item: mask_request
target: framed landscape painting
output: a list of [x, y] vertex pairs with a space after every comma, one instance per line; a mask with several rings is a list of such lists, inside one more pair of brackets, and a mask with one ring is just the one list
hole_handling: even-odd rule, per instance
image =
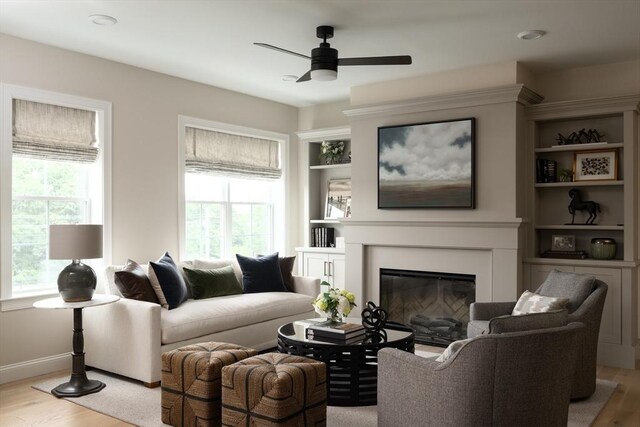
[[378, 208], [464, 208], [471, 209], [475, 207], [474, 195], [475, 183], [475, 118], [386, 127], [378, 127]]

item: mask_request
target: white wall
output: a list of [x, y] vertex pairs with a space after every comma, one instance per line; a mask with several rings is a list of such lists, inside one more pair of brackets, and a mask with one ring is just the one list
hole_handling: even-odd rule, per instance
[[[290, 164], [291, 184], [288, 193], [291, 197], [291, 217], [294, 222], [298, 219], [297, 139], [294, 133], [298, 127], [298, 108], [185, 80], [106, 60], [0, 34], [0, 81], [7, 83], [112, 102], [113, 106], [113, 263], [121, 263], [130, 258], [144, 262], [157, 259], [166, 249], [175, 255], [178, 250], [178, 136], [178, 114], [287, 134], [291, 140]], [[58, 312], [27, 309], [0, 313], [0, 367], [39, 358], [69, 352], [71, 345], [71, 312], [67, 310]], [[293, 232], [287, 252], [294, 253], [293, 247], [300, 242], [299, 225], [287, 227]]]

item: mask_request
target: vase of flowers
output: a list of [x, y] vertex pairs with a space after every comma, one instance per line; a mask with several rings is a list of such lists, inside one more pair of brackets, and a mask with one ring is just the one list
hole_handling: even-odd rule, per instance
[[350, 313], [354, 306], [356, 307], [354, 294], [345, 290], [331, 288], [329, 282], [323, 281], [320, 286], [329, 286], [328, 292], [321, 292], [317, 297], [312, 304], [316, 313], [317, 313], [328, 318], [326, 319], [333, 322], [339, 322]]
[[331, 164], [340, 163], [343, 157], [345, 145], [345, 141], [323, 141], [320, 146], [320, 152], [319, 157], [327, 164]]

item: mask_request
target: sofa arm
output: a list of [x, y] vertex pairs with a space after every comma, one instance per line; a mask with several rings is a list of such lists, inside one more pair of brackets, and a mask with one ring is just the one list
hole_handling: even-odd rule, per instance
[[315, 298], [320, 292], [320, 287], [321, 279], [317, 278], [293, 275], [293, 284], [294, 292], [311, 296]]
[[488, 321], [495, 317], [511, 314], [517, 302], [489, 302], [481, 303], [475, 302], [470, 305], [470, 320], [481, 320]]
[[158, 304], [122, 298], [115, 303], [84, 309], [84, 333], [86, 357], [86, 364], [90, 366], [139, 380], [149, 384], [160, 381], [161, 371], [161, 308]]

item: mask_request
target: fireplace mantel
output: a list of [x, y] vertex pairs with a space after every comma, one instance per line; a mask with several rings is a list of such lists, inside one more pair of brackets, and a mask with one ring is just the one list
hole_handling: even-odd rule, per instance
[[351, 219], [342, 221], [345, 231], [347, 268], [346, 273], [346, 287], [358, 297], [358, 305], [370, 300], [376, 301], [379, 295], [379, 268], [392, 268], [472, 274], [477, 276], [477, 301], [513, 301], [523, 292], [522, 267], [522, 250], [525, 233], [523, 228], [528, 221], [520, 218], [504, 219], [438, 219], [402, 221]]

